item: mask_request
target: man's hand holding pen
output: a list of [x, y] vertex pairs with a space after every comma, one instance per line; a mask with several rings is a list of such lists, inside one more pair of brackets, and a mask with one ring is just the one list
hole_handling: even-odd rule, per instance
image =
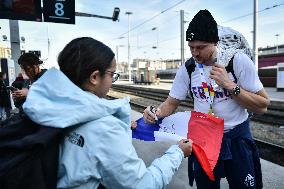
[[151, 123], [154, 124], [152, 123], [158, 124], [158, 121], [159, 115], [161, 111], [159, 108], [155, 108], [152, 104], [151, 106], [148, 106], [144, 111], [143, 117], [145, 122], [150, 123]]

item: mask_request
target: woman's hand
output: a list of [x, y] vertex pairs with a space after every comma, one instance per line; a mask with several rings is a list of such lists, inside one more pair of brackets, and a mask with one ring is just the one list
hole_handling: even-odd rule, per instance
[[184, 155], [185, 158], [190, 156], [192, 152], [192, 140], [188, 139], [183, 139], [181, 140], [180, 140], [178, 144], [182, 151], [183, 151]]
[[131, 130], [132, 130], [136, 129], [137, 125], [137, 122], [135, 121], [131, 121]]

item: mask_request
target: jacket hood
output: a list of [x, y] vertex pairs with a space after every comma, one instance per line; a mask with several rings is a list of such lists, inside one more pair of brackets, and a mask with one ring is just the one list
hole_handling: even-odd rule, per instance
[[99, 118], [112, 115], [118, 118], [130, 126], [130, 113], [131, 109], [129, 103], [129, 98], [110, 100], [100, 98], [89, 92], [83, 90], [70, 81], [61, 71], [55, 68], [52, 68], [47, 71], [34, 83], [32, 85], [29, 91], [26, 101], [23, 105], [24, 112], [35, 122], [41, 125], [62, 128], [99, 119]]

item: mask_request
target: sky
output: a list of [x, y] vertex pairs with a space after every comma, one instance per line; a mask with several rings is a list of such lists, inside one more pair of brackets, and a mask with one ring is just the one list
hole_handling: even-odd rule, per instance
[[[243, 33], [252, 48], [253, 12], [253, 0], [158, 0], [75, 0], [75, 11], [105, 16], [112, 16], [114, 7], [120, 7], [119, 21], [115, 22], [107, 19], [83, 17], [76, 17], [75, 25], [51, 23], [43, 22], [19, 21], [20, 36], [25, 37], [25, 42], [21, 46], [26, 50], [41, 50], [45, 68], [49, 68], [53, 66], [58, 66], [56, 60], [59, 52], [64, 48], [64, 46], [74, 38], [88, 36], [103, 42], [111, 48], [117, 56], [119, 62], [123, 61], [128, 62], [128, 22], [130, 26], [129, 38], [130, 42], [130, 59], [138, 58], [157, 59], [180, 59], [180, 10], [184, 10], [185, 14], [185, 22], [184, 27], [186, 32], [189, 23], [197, 12], [202, 9], [208, 9], [211, 13], [219, 25], [230, 27]], [[258, 0], [258, 47], [273, 46], [277, 44], [284, 44], [284, 0]], [[0, 19], [0, 36], [5, 35], [9, 37], [9, 24], [8, 20]], [[191, 56], [185, 40], [185, 59]], [[10, 46], [9, 42], [0, 41], [3, 45]], [[128, 16], [124, 12], [132, 12], [128, 21]], [[48, 39], [51, 43], [48, 49]], [[278, 38], [275, 34], [279, 34]]]

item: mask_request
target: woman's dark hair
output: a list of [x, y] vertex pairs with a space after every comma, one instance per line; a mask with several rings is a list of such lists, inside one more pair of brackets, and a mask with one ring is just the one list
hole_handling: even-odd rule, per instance
[[101, 42], [89, 37], [83, 37], [81, 38], [77, 38], [68, 43], [60, 53], [58, 57], [58, 64], [61, 70], [72, 82], [78, 86], [81, 86], [90, 76], [93, 71], [99, 70], [101, 75], [104, 75], [107, 68], [109, 68], [114, 57], [115, 56], [112, 50], [107, 46]]

